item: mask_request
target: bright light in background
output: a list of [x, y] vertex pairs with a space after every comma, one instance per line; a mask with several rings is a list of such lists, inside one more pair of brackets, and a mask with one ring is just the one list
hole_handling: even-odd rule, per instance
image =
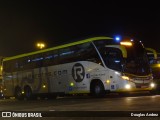
[[42, 49], [46, 47], [47, 46], [43, 43], [38, 43], [36, 44], [37, 48]]
[[135, 40], [132, 39], [129, 41], [133, 42]]

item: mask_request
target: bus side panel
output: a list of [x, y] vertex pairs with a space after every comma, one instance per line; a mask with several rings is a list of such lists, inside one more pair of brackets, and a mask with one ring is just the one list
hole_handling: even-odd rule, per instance
[[100, 80], [103, 84], [104, 85], [104, 89], [108, 91], [110, 90], [110, 82], [108, 83], [105, 82], [108, 80], [109, 80], [109, 70], [103, 66], [93, 62], [89, 62], [88, 73], [90, 77], [90, 83], [91, 81], [97, 79], [95, 80]]
[[88, 80], [90, 80], [88, 76], [87, 77], [88, 71], [88, 62], [86, 61], [79, 61], [77, 62], [76, 62], [69, 64], [69, 71], [68, 69], [69, 73], [68, 72], [69, 76], [69, 87], [67, 89], [67, 93], [71, 94], [71, 93], [75, 94], [73, 93], [89, 93], [89, 85], [90, 81]]
[[53, 93], [64, 92], [65, 91], [64, 88], [65, 90], [64, 85], [66, 84], [64, 79], [66, 79], [68, 78], [63, 76], [66, 74], [66, 70], [64, 66], [63, 68], [63, 65], [54, 65], [56, 66], [52, 66], [48, 67], [49, 74], [50, 72], [51, 74], [49, 77], [49, 83], [50, 83], [48, 87], [49, 87], [50, 91], [49, 92]]
[[[50, 92], [58, 92], [62, 93], [62, 92], [67, 94], [70, 93], [79, 93], [80, 91], [84, 91], [84, 88], [86, 91], [86, 85], [83, 80], [85, 79], [84, 66], [86, 66], [87, 65], [84, 63], [86, 62], [80, 63], [82, 62], [78, 62], [74, 63], [70, 63], [64, 64], [48, 67], [48, 71], [52, 73], [52, 76], [49, 77], [50, 83]], [[85, 65], [81, 65], [84, 64], [85, 64]]]
[[43, 68], [38, 68], [33, 70], [32, 75], [32, 79], [30, 79], [30, 83], [29, 83], [33, 90], [33, 93], [48, 93], [48, 88], [49, 90], [48, 85], [48, 74], [47, 70], [49, 70], [45, 67], [41, 67]]
[[12, 83], [14, 83], [12, 74], [8, 73], [5, 73], [5, 76], [3, 78], [5, 91], [4, 89], [4, 95], [7, 96], [14, 96], [14, 84]]

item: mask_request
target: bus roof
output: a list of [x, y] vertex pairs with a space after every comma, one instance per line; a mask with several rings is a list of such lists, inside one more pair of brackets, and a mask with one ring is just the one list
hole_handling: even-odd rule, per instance
[[27, 56], [36, 54], [45, 52], [49, 51], [63, 48], [71, 46], [80, 44], [93, 41], [102, 40], [106, 40], [104, 39], [109, 40], [114, 39], [110, 37], [100, 36], [102, 37], [94, 37], [82, 40], [74, 42], [73, 42], [66, 44], [61, 45], [50, 48], [40, 50], [33, 52], [26, 53], [14, 56], [10, 57], [7, 57], [2, 60], [4, 61], [13, 60], [14, 59], [21, 58]]

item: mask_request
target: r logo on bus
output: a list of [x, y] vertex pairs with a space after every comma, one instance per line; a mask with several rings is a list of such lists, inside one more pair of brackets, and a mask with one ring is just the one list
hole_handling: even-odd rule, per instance
[[72, 71], [72, 75], [73, 79], [77, 82], [79, 82], [83, 81], [85, 75], [85, 71], [83, 65], [79, 63], [77, 63], [73, 66]]

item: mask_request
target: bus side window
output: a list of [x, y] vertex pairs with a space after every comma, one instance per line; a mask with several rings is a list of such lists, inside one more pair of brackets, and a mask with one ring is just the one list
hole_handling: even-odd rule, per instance
[[74, 52], [73, 49], [72, 51], [70, 47], [66, 47], [68, 48], [60, 49], [59, 52], [59, 63], [61, 64], [68, 63], [72, 62], [72, 59], [74, 55], [73, 56]]
[[51, 51], [48, 53], [44, 53], [44, 59], [43, 66], [48, 66], [60, 64], [58, 63], [59, 61], [59, 57], [58, 50], [53, 50], [55, 51]]
[[32, 59], [31, 60], [33, 67], [36, 68], [43, 67], [43, 60], [44, 58], [42, 54], [38, 54], [40, 55], [34, 55]]
[[8, 72], [10, 72], [10, 61], [7, 61], [3, 62], [3, 71]]
[[82, 44], [75, 46], [75, 55], [76, 61], [87, 61], [94, 62], [100, 64], [101, 64], [101, 61], [99, 57], [97, 52], [94, 47], [91, 43], [86, 43], [88, 44], [84, 43], [86, 44]]
[[54, 57], [52, 53], [50, 52], [48, 53], [44, 53], [44, 64], [45, 68], [47, 66], [49, 66], [53, 64], [52, 60], [53, 62], [53, 57]]
[[19, 62], [18, 63], [18, 70], [23, 70], [27, 69], [27, 63], [26, 58], [21, 58], [17, 61], [21, 61]]

